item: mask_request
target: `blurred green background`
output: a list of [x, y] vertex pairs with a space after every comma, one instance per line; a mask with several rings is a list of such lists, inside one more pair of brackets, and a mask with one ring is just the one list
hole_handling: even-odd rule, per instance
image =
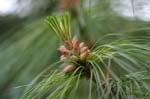
[[[23, 91], [33, 79], [39, 73], [45, 68], [59, 59], [59, 55], [56, 50], [60, 43], [54, 34], [49, 28], [47, 24], [44, 21], [46, 16], [51, 15], [52, 13], [68, 11], [72, 14], [71, 23], [72, 21], [72, 33], [78, 36], [82, 40], [86, 42], [91, 46], [98, 39], [106, 34], [115, 33], [126, 35], [139, 36], [150, 36], [150, 1], [148, 0], [8, 0], [0, 0], [0, 99], [15, 99], [19, 98]], [[113, 38], [109, 38], [99, 43], [104, 43], [113, 40]], [[149, 62], [149, 59], [146, 60]], [[146, 40], [150, 41], [149, 39]]]

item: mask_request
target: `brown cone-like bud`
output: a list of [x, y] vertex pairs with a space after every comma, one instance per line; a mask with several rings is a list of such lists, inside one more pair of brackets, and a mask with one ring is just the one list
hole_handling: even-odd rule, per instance
[[60, 46], [57, 50], [59, 53], [64, 54], [68, 54], [70, 52], [64, 47], [66, 46]]
[[80, 58], [81, 60], [85, 60], [89, 54], [89, 53], [90, 52], [86, 51], [80, 54]]
[[64, 42], [64, 46], [69, 50], [71, 50], [73, 48], [72, 43], [70, 40], [67, 40]]
[[83, 46], [80, 50], [80, 53], [82, 53], [86, 51], [88, 51], [88, 47], [86, 45], [84, 48]]
[[67, 58], [65, 55], [61, 55], [60, 59], [63, 63]]
[[75, 36], [72, 41], [73, 48], [77, 51], [78, 51], [79, 47], [79, 41], [77, 37]]
[[76, 66], [72, 63], [70, 64], [63, 69], [64, 74], [65, 73], [69, 73], [75, 70]]
[[84, 41], [83, 43], [82, 41], [79, 45], [79, 47], [80, 49], [84, 47], [85, 45]]

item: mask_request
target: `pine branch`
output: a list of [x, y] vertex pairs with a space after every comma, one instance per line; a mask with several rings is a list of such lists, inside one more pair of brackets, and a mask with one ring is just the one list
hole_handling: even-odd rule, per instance
[[[138, 97], [146, 98], [150, 95], [146, 93], [139, 94], [142, 92], [140, 91], [134, 91], [138, 89], [148, 91], [150, 86], [149, 84], [150, 76], [148, 72], [149, 68], [149, 64], [143, 59], [150, 57], [150, 50], [149, 43], [143, 38], [129, 38], [119, 39], [109, 43], [100, 45], [93, 49], [89, 49], [87, 45], [83, 42], [80, 42], [76, 36], [71, 40], [69, 14], [56, 15], [48, 17], [47, 21], [51, 28], [55, 33], [60, 40], [64, 42], [58, 49], [61, 55], [60, 60], [65, 68], [57, 70], [44, 76], [44, 78], [37, 82], [33, 83], [31, 87], [27, 89], [26, 93], [23, 95], [22, 99], [36, 99], [40, 98], [49, 99], [63, 99], [78, 98], [79, 93], [82, 99], [93, 99], [91, 98], [107, 99], [111, 98], [116, 99], [125, 99], [131, 97]], [[84, 89], [85, 94], [81, 93], [80, 87]], [[84, 84], [82, 86], [82, 80]], [[131, 86], [131, 81], [132, 83], [132, 89]], [[132, 91], [132, 96], [131, 95], [131, 89]], [[68, 41], [70, 42], [68, 46]]]

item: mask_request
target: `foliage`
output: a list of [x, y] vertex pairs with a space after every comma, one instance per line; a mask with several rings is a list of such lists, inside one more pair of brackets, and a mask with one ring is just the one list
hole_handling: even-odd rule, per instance
[[[62, 71], [62, 66], [63, 68], [62, 62], [51, 65], [49, 64], [55, 63], [58, 59], [59, 54], [56, 52], [56, 48], [60, 45], [58, 41], [52, 32], [53, 30], [48, 28], [47, 24], [44, 23], [45, 17], [52, 12], [60, 12], [60, 9], [57, 7], [59, 0], [53, 0], [48, 8], [43, 11], [39, 10], [38, 14], [32, 14], [24, 18], [19, 18], [15, 16], [11, 16], [5, 17], [0, 16], [0, 69], [0, 99], [13, 99], [20, 98], [22, 91], [27, 87], [26, 91], [22, 98], [26, 98], [28, 95], [28, 98], [42, 97], [66, 96], [70, 99], [74, 98], [77, 99], [87, 99], [91, 97], [95, 99], [98, 97], [105, 98], [120, 97], [120, 93], [124, 97], [128, 96], [140, 98], [147, 97], [149, 98], [149, 71], [150, 58], [149, 49], [150, 35], [149, 22], [145, 22], [134, 18], [132, 19], [118, 15], [111, 7], [111, 2], [115, 2], [108, 0], [82, 0], [74, 9], [68, 10], [71, 14], [69, 29], [71, 28], [71, 40], [73, 35], [76, 35], [80, 40], [85, 42], [90, 48], [91, 52], [97, 53], [94, 57], [91, 55], [86, 62], [92, 67], [92, 71], [92, 76], [88, 78], [82, 75], [82, 69], [79, 69], [78, 73], [66, 75]], [[116, 94], [112, 96], [112, 91], [117, 90]], [[36, 79], [31, 83], [31, 80], [37, 75], [38, 75]], [[59, 91], [63, 92], [62, 94], [57, 92]], [[98, 78], [98, 74], [100, 74], [100, 78]], [[37, 12], [34, 8], [34, 12], [38, 13]], [[107, 81], [108, 86], [105, 86]], [[38, 2], [36, 0], [35, 6]], [[118, 9], [118, 6], [114, 6]], [[42, 1], [38, 0], [41, 2], [46, 2]], [[39, 73], [43, 71], [40, 75]], [[62, 86], [62, 89], [59, 87]], [[56, 16], [59, 14], [55, 14]], [[58, 90], [54, 89], [58, 88]], [[49, 85], [52, 84], [53, 86]]]
[[[75, 61], [77, 68], [70, 73], [65, 73], [61, 70], [51, 71], [53, 72], [46, 75], [40, 75], [37, 77], [41, 80], [36, 80], [26, 91], [22, 98], [23, 99], [36, 99], [40, 98], [49, 99], [68, 99], [72, 98], [77, 99], [98, 99], [114, 99], [143, 98], [148, 98], [150, 94], [149, 93], [149, 88], [150, 86], [148, 82], [150, 81], [149, 64], [146, 63], [145, 58], [149, 58], [149, 52], [150, 50], [149, 43], [142, 38], [128, 37], [129, 38], [120, 37], [120, 39], [115, 40], [112, 42], [104, 44], [91, 48], [91, 52], [89, 54], [86, 60], [82, 61]], [[67, 14], [62, 14], [62, 16], [55, 15], [51, 17], [48, 17], [48, 23], [62, 41], [69, 40], [62, 38], [69, 36], [68, 31], [62, 28], [67, 26], [66, 25], [58, 27], [56, 26], [67, 20], [69, 15], [65, 16]], [[56, 21], [61, 23], [52, 23]], [[63, 31], [57, 31], [61, 29]], [[66, 36], [62, 35], [66, 33]], [[45, 76], [41, 79], [41, 76]], [[83, 89], [84, 90], [80, 90], [80, 88]], [[84, 85], [81, 84], [84, 83]]]

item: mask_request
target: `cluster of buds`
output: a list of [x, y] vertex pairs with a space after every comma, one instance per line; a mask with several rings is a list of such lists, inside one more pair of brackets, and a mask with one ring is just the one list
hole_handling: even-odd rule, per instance
[[64, 43], [64, 45], [62, 45], [57, 49], [60, 54], [61, 54], [60, 59], [61, 61], [66, 63], [68, 64], [64, 67], [63, 72], [65, 73], [69, 73], [75, 70], [77, 66], [76, 65], [74, 62], [75, 60], [75, 62], [80, 61], [85, 61], [87, 57], [88, 56], [90, 51], [88, 47], [86, 46], [84, 42], [82, 42], [80, 43], [77, 37], [75, 37], [71, 40], [66, 40]]

